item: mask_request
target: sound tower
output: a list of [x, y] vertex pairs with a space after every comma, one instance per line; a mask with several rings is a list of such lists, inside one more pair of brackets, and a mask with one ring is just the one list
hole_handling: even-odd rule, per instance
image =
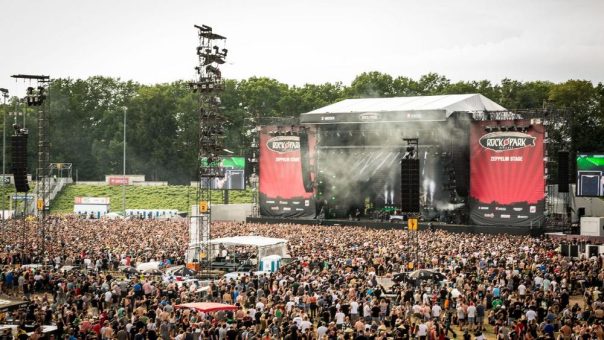
[[569, 193], [569, 151], [558, 151], [558, 169], [557, 167], [558, 174], [558, 192], [563, 193]]
[[419, 167], [420, 163], [419, 159], [401, 159], [401, 193], [402, 213], [420, 213], [419, 194], [420, 171]]
[[27, 134], [12, 135], [11, 138], [12, 169], [16, 192], [27, 192], [30, 190], [27, 178]]
[[306, 129], [302, 128], [299, 133], [300, 147], [301, 165], [301, 169], [303, 184], [306, 192], [313, 192], [313, 185], [311, 175], [310, 167], [309, 152], [308, 135]]

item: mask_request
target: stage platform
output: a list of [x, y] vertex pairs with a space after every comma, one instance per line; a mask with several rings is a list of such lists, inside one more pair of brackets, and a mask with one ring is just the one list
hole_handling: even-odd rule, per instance
[[[406, 229], [406, 222], [390, 222], [386, 221], [382, 222], [368, 219], [362, 219], [358, 221], [332, 219], [328, 219], [320, 221], [316, 219], [301, 219], [260, 217], [256, 218], [252, 217], [247, 217], [245, 222], [252, 223], [281, 224], [288, 223], [310, 225], [343, 226], [355, 226], [384, 229], [402, 228]], [[457, 233], [472, 233], [495, 234], [529, 235], [538, 236], [544, 234], [544, 230], [540, 228], [535, 228], [512, 226], [484, 226], [470, 225], [448, 224], [436, 222], [431, 222], [436, 229]], [[418, 226], [421, 231], [429, 229], [428, 222], [420, 222]]]

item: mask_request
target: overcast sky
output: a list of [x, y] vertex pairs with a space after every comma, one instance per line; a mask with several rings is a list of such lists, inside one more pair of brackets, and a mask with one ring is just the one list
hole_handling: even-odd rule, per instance
[[529, 0], [509, 1], [483, 0], [403, 1], [369, 0], [265, 0], [213, 0], [145, 1], [111, 0], [84, 1], [70, 0], [0, 0], [0, 87], [21, 90], [10, 75], [18, 73], [46, 74], [56, 77], [84, 78], [95, 75], [112, 76], [148, 84], [194, 78], [197, 38], [193, 24], [205, 24], [213, 27], [215, 32], [227, 36], [228, 62], [222, 68], [223, 77], [240, 79], [256, 76], [267, 76], [289, 84], [319, 83], [340, 81], [347, 85], [361, 72], [373, 70], [416, 78], [428, 72], [437, 72], [455, 81], [485, 79], [497, 82], [506, 77], [519, 80], [547, 80], [558, 82], [570, 79], [585, 79], [597, 82], [604, 81], [604, 0], [544, 1]]

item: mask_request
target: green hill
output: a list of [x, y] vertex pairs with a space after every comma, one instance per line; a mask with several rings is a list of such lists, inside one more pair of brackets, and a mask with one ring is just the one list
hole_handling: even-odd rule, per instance
[[[191, 205], [195, 204], [196, 196], [196, 188], [188, 186], [126, 186], [126, 209], [176, 209], [180, 211], [189, 211]], [[110, 197], [111, 205], [111, 211], [122, 211], [122, 187], [105, 185], [100, 186], [94, 185], [67, 185], [51, 204], [51, 213], [69, 213], [73, 211], [74, 198], [78, 196], [93, 197]], [[243, 191], [229, 191], [229, 203], [252, 203], [252, 193], [250, 189]], [[216, 190], [212, 192], [212, 201], [215, 203], [223, 203], [223, 191]]]
[[[15, 187], [12, 183], [10, 184], [6, 184], [2, 190], [2, 188], [1, 184], [0, 187], [0, 195], [2, 195], [2, 191], [3, 189], [4, 191], [4, 199], [0, 198], [0, 211], [1, 209], [5, 209], [7, 210], [11, 208], [10, 199], [15, 193]], [[29, 183], [30, 187], [30, 192], [29, 190], [28, 194], [34, 194], [35, 192], [35, 183], [31, 182]], [[6, 203], [4, 207], [2, 203]], [[23, 193], [18, 194], [23, 196]]]

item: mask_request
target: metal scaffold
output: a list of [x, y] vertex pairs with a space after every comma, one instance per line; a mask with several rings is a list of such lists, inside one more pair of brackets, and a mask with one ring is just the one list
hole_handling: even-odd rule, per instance
[[37, 120], [37, 131], [38, 135], [37, 146], [37, 159], [35, 177], [36, 186], [35, 191], [35, 209], [38, 220], [38, 226], [41, 242], [41, 257], [45, 256], [47, 238], [49, 238], [46, 222], [46, 217], [49, 211], [50, 197], [51, 190], [50, 161], [49, 122], [50, 110], [49, 89], [51, 80], [49, 76], [39, 75], [29, 75], [20, 74], [11, 76], [16, 79], [20, 79], [36, 83], [27, 88], [24, 100], [28, 107], [32, 108], [36, 114]]
[[213, 32], [212, 28], [205, 25], [200, 26], [194, 25], [198, 32], [199, 44], [197, 48], [198, 64], [195, 68], [197, 75], [196, 80], [190, 83], [190, 87], [198, 96], [199, 109], [198, 114], [198, 159], [197, 204], [192, 206], [189, 232], [190, 236], [187, 258], [188, 263], [197, 263], [202, 273], [208, 275], [211, 270], [211, 249], [210, 245], [211, 233], [211, 193], [213, 180], [224, 176], [224, 170], [222, 166], [222, 157], [224, 149], [225, 126], [228, 120], [220, 112], [221, 101], [219, 95], [224, 89], [224, 82], [221, 75], [220, 65], [224, 64], [228, 51], [224, 47], [225, 37]]

